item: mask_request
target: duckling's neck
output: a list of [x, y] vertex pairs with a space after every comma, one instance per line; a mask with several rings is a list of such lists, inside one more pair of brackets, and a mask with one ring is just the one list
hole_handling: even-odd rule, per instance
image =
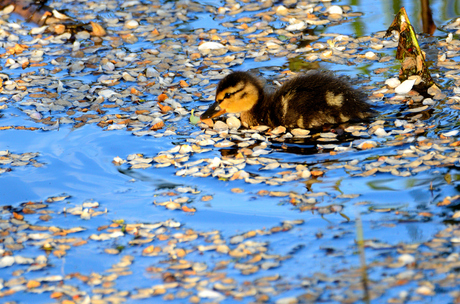
[[269, 108], [266, 106], [270, 104], [272, 98], [272, 94], [267, 93], [262, 90], [259, 92], [259, 96], [258, 100], [254, 106], [249, 110], [241, 113], [240, 118], [244, 126], [249, 127], [255, 126], [262, 125], [272, 126], [273, 124], [270, 118], [269, 113]]
[[256, 126], [260, 124], [259, 123], [256, 118], [256, 117], [253, 112], [253, 109], [241, 113], [240, 118], [243, 125], [243, 126], [248, 127]]

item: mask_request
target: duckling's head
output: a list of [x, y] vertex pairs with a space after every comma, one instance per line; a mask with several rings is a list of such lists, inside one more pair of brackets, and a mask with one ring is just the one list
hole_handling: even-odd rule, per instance
[[237, 113], [250, 111], [256, 105], [258, 101], [264, 98], [263, 94], [263, 85], [259, 79], [246, 72], [233, 72], [222, 79], [218, 84], [216, 92], [215, 103], [208, 108], [201, 116], [200, 119], [205, 119], [217, 117], [226, 113]]

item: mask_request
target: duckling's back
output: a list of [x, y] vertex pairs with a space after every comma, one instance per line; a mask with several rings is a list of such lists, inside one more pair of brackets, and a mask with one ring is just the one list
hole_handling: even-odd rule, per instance
[[270, 108], [270, 119], [274, 125], [282, 125], [293, 128], [313, 128], [320, 127], [326, 124], [336, 124], [354, 120], [360, 120], [369, 117], [372, 113], [370, 105], [364, 101], [364, 94], [358, 92], [352, 88], [345, 82], [327, 74], [323, 73], [316, 73], [314, 74], [300, 76], [286, 82], [269, 98]]

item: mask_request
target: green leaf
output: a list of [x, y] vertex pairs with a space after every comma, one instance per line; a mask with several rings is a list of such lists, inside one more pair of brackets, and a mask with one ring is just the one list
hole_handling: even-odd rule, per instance
[[200, 118], [196, 116], [194, 116], [194, 109], [192, 109], [190, 119], [190, 123], [194, 125], [198, 123], [200, 120]]
[[278, 38], [280, 41], [284, 41], [288, 39], [288, 37], [284, 35], [279, 35]]

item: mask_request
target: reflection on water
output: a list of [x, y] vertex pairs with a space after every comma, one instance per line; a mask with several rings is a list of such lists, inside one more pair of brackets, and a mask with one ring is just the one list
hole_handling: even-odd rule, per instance
[[[335, 26], [320, 26], [308, 29], [310, 35], [330, 32], [347, 34], [351, 32], [356, 37], [368, 35], [380, 31], [385, 31], [391, 23], [395, 15], [401, 7], [405, 7], [412, 24], [417, 32], [422, 32], [430, 34], [441, 35], [441, 32], [436, 33], [436, 29], [435, 23], [439, 26], [443, 25], [449, 20], [460, 15], [460, 1], [456, 0], [391, 0], [386, 1], [378, 0], [348, 0], [340, 1], [339, 5], [351, 5], [354, 12], [362, 12], [363, 16], [351, 19], [350, 22], [345, 22]], [[181, 22], [177, 28], [181, 32], [189, 32], [200, 28], [206, 30], [212, 29], [225, 30], [227, 29], [220, 24], [225, 21], [225, 16], [219, 16], [213, 20], [212, 14], [204, 13], [197, 18], [186, 22]], [[202, 3], [216, 8], [224, 5], [224, 1], [199, 1]], [[246, 15], [251, 16], [252, 13], [242, 12], [242, 16]], [[283, 23], [278, 23], [279, 27], [283, 27]]]
[[422, 14], [421, 18], [423, 23], [423, 31], [424, 33], [432, 35], [435, 31], [436, 30], [436, 26], [433, 20], [433, 18], [429, 0], [420, 0], [422, 8]]
[[[436, 33], [432, 27], [428, 24], [429, 31], [424, 29], [423, 15], [428, 18], [429, 11], [425, 9], [427, 0], [394, 0], [390, 1], [372, 0], [350, 0], [348, 3], [353, 6], [354, 10], [365, 14], [361, 17], [356, 18], [348, 24], [340, 25], [348, 27], [346, 32], [352, 31], [357, 36], [361, 36], [368, 35], [375, 32], [386, 30], [394, 18], [394, 16], [403, 5], [405, 7], [412, 24], [417, 32], [424, 32], [441, 36], [441, 32]], [[433, 22], [439, 26], [444, 24], [449, 20], [460, 15], [460, 1], [454, 0], [430, 0], [430, 8], [434, 13], [433, 18]], [[342, 32], [336, 27], [332, 27], [327, 31], [332, 32]]]
[[[274, 187], [263, 184], [247, 184], [239, 180], [231, 181], [214, 178], [181, 177], [175, 174], [177, 169], [173, 166], [164, 168], [130, 169], [114, 166], [111, 161], [117, 156], [124, 157], [134, 153], [154, 156], [177, 145], [184, 144], [190, 133], [198, 130], [186, 118], [174, 123], [178, 130], [175, 136], [156, 138], [152, 136], [136, 137], [123, 130], [104, 131], [92, 124], [78, 129], [63, 125], [59, 130], [30, 132], [14, 130], [3, 131], [0, 140], [1, 150], [40, 152], [40, 161], [47, 164], [42, 168], [18, 168], [0, 177], [4, 188], [21, 190], [1, 194], [2, 202], [14, 206], [23, 201], [42, 200], [51, 195], [59, 195], [64, 192], [72, 196], [68, 203], [73, 206], [88, 200], [97, 201], [110, 212], [92, 221], [59, 217], [64, 205], [57, 203], [52, 206], [56, 215], [50, 224], [54, 226], [82, 225], [89, 229], [83, 235], [85, 239], [98, 228], [120, 218], [127, 222], [148, 223], [163, 221], [170, 218], [192, 229], [203, 231], [219, 230], [225, 242], [230, 237], [253, 230], [267, 230], [284, 220], [302, 219], [306, 223], [289, 233], [258, 237], [253, 240], [270, 242], [270, 248], [275, 254], [294, 255], [273, 271], [288, 279], [300, 275], [308, 276], [318, 270], [333, 275], [354, 257], [354, 217], [357, 212], [362, 212], [365, 237], [394, 245], [404, 242], [425, 242], [440, 230], [439, 207], [433, 218], [426, 219], [418, 214], [422, 211], [430, 210], [447, 195], [458, 195], [460, 175], [457, 168], [441, 167], [405, 178], [382, 173], [367, 177], [358, 177], [342, 168], [330, 169], [326, 167], [355, 160], [364, 165], [383, 155], [393, 156], [396, 149], [406, 149], [415, 142], [396, 147], [383, 144], [376, 149], [330, 154], [331, 149], [318, 152], [318, 141], [310, 139], [289, 139], [282, 143], [273, 141], [269, 157], [283, 163], [298, 163], [325, 173], [315, 178], [291, 182]], [[313, 34], [332, 32], [359, 36], [386, 29], [401, 5], [405, 5], [416, 26], [421, 17], [416, 16], [420, 1], [333, 1], [341, 5], [350, 4], [354, 6], [353, 11], [363, 11], [364, 15], [349, 22], [328, 28], [322, 27], [315, 28]], [[264, 68], [263, 74], [277, 73], [288, 65], [291, 70], [305, 70], [316, 68], [348, 69], [356, 80], [356, 74], [367, 75], [374, 84], [379, 77], [370, 72], [380, 65], [363, 63], [353, 66], [303, 61], [299, 59], [276, 58], [265, 62], [246, 61], [238, 69]], [[65, 263], [67, 271], [87, 273], [106, 270], [104, 263], [116, 264], [118, 257], [96, 254], [85, 254], [84, 249], [75, 248], [71, 251]], [[160, 193], [180, 187], [197, 189], [201, 193], [193, 195], [177, 191], [177, 196], [187, 196], [198, 211], [194, 215], [176, 210], [169, 210], [151, 201], [163, 202], [172, 199]], [[458, 123], [458, 113], [451, 113], [441, 105], [434, 117], [424, 116], [437, 126], [428, 132], [438, 132], [443, 128], [451, 129], [453, 124]], [[126, 255], [140, 255], [140, 247], [127, 247], [130, 235], [109, 243], [93, 245], [92, 252], [99, 252], [108, 246], [123, 248]], [[441, 25], [446, 21], [440, 20], [439, 9], [446, 9], [459, 14], [459, 1], [439, 1], [431, 1], [436, 24]], [[194, 20], [179, 30], [185, 31], [197, 28], [219, 28], [221, 20], [213, 20], [208, 13], [202, 13], [205, 17]], [[306, 202], [302, 205], [289, 197], [259, 196], [259, 191], [267, 190], [275, 192], [284, 192], [317, 199], [318, 207]], [[244, 168], [254, 175], [273, 176], [295, 168], [279, 168], [262, 172], [259, 165], [249, 165]], [[6, 114], [2, 119], [4, 125], [14, 125], [26, 116], [18, 110], [12, 109], [19, 117]], [[138, 257], [132, 269], [142, 274], [153, 259]], [[383, 118], [388, 122], [405, 115], [396, 109], [401, 105], [385, 106], [389, 115]], [[204, 158], [237, 153], [234, 149], [213, 149]], [[130, 288], [139, 282], [151, 286], [152, 279], [134, 280], [118, 285]], [[344, 146], [356, 138], [346, 134], [338, 137], [337, 143]], [[229, 274], [239, 280], [252, 280], [238, 274], [230, 267]], [[211, 255], [191, 252], [187, 259], [195, 262], [193, 253], [204, 259]], [[371, 250], [368, 257], [372, 260], [383, 251]], [[312, 263], [305, 268], [306, 257], [319, 257]], [[223, 2], [207, 0], [206, 4], [218, 6]], [[233, 188], [245, 189], [243, 193], [232, 193]], [[300, 206], [312, 207], [310, 211], [295, 209]], [[456, 211], [459, 202], [453, 201], [451, 208]], [[201, 155], [191, 155], [191, 162], [199, 159]], [[379, 213], [375, 210], [385, 208], [391, 211]], [[342, 259], [333, 259], [333, 255], [343, 255]], [[201, 200], [205, 196], [211, 196], [211, 200]], [[432, 138], [436, 134], [422, 134]], [[139, 48], [140, 43], [130, 49]], [[5, 278], [9, 273], [2, 271]]]

